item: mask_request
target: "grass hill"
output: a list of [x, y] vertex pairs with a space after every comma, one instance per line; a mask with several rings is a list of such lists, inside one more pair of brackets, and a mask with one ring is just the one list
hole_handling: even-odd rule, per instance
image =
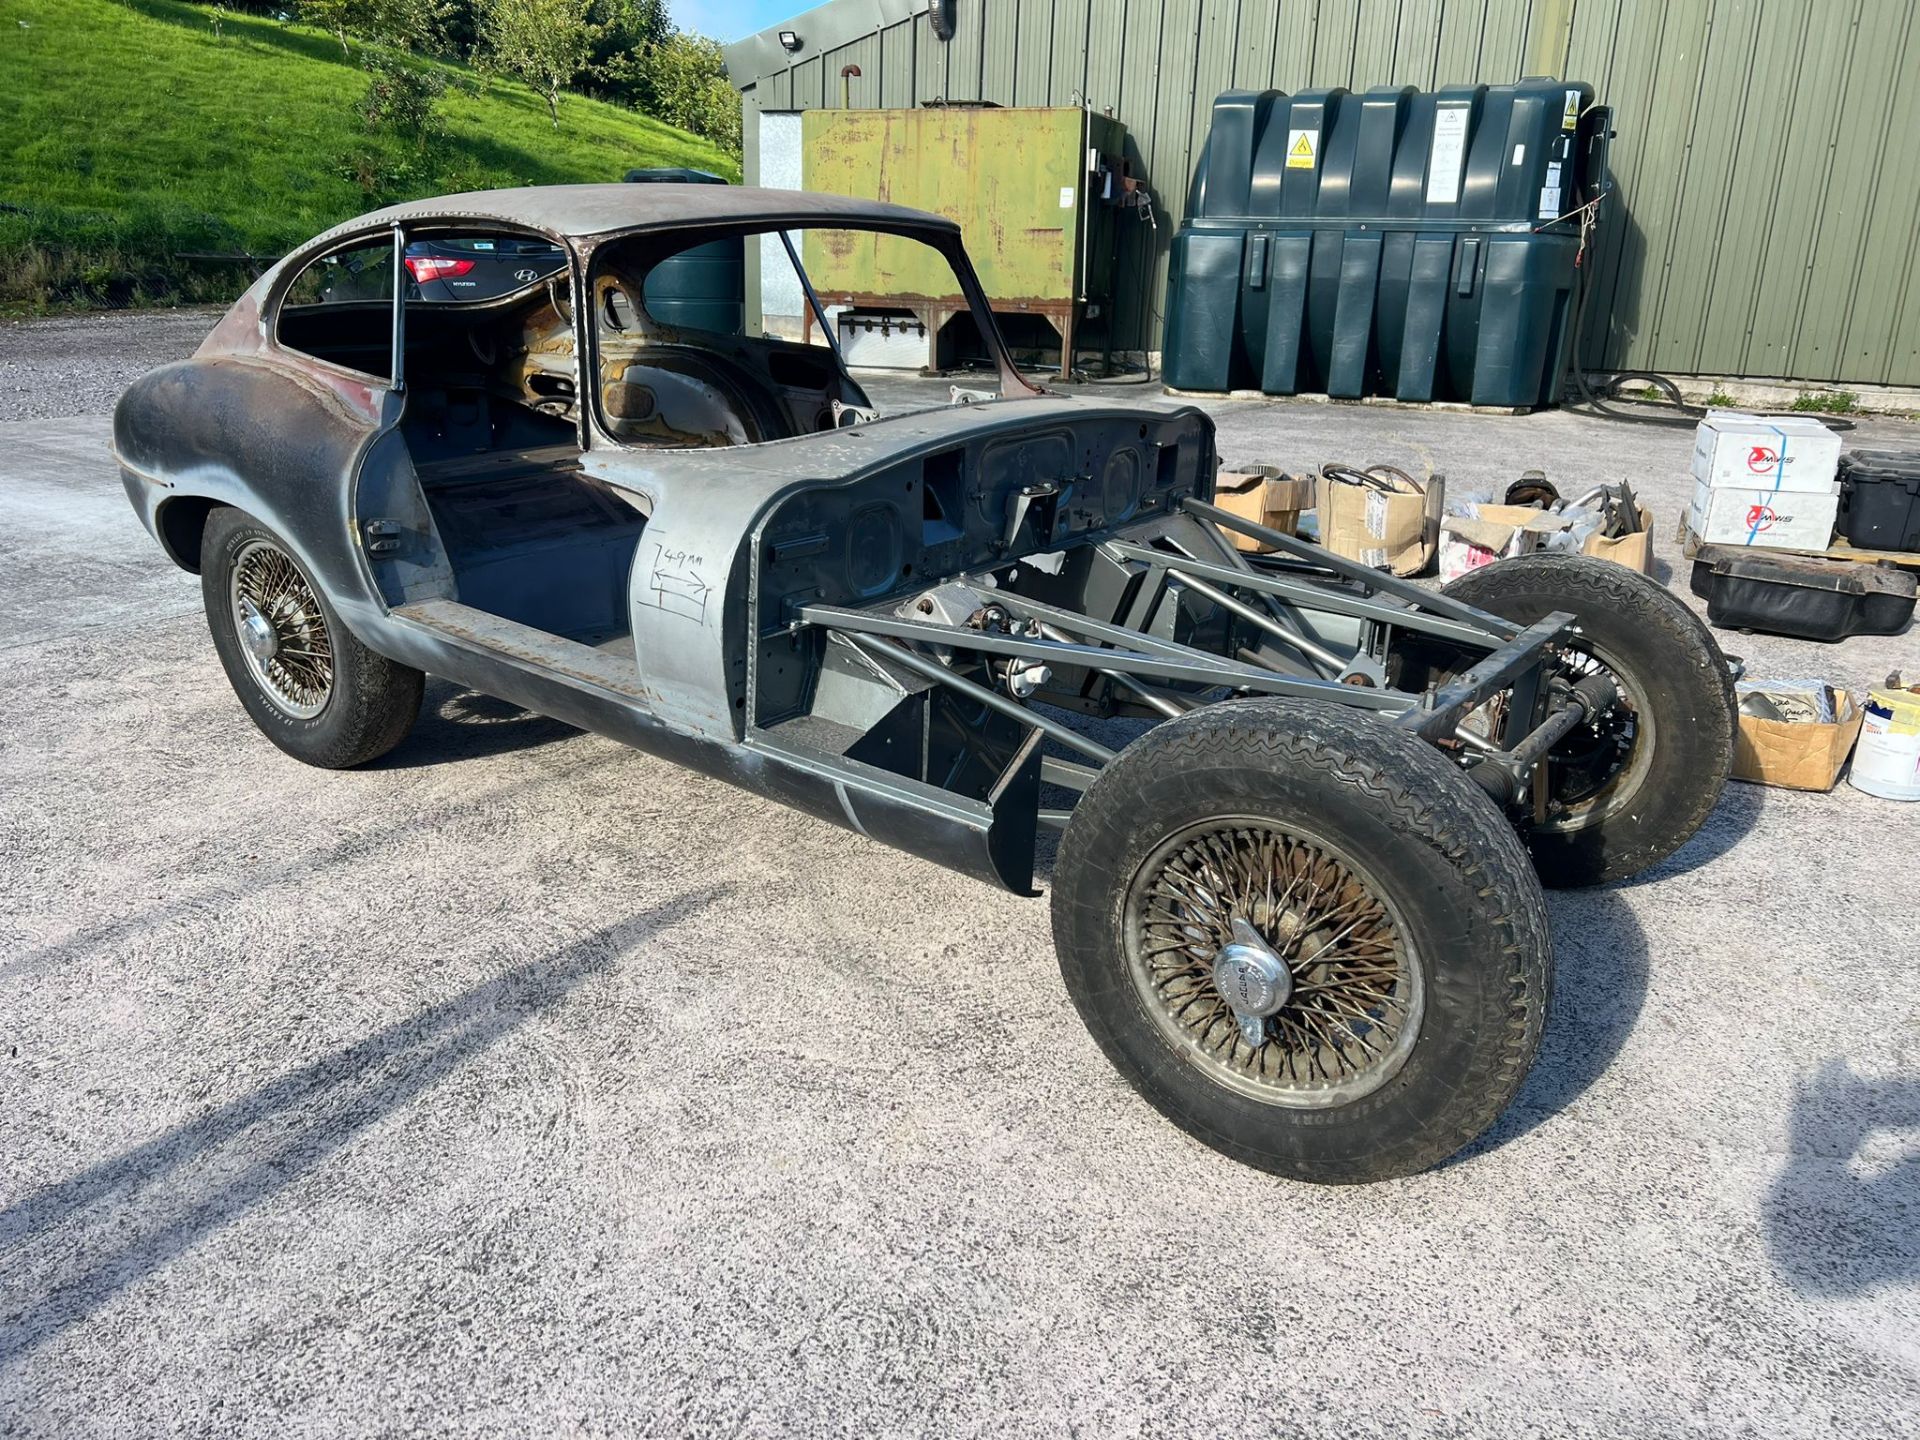
[[450, 84], [439, 108], [442, 132], [424, 153], [398, 137], [369, 134], [356, 111], [370, 76], [330, 35], [264, 18], [226, 14], [215, 31], [216, 7], [169, 0], [0, 0], [0, 305], [120, 304], [227, 298], [244, 285], [246, 272], [177, 257], [187, 252], [277, 255], [332, 224], [395, 199], [495, 186], [613, 180], [635, 165], [687, 165], [738, 178], [738, 164], [708, 142], [634, 112], [579, 97], [564, 100], [557, 133], [541, 100], [520, 84], [482, 77], [458, 65], [440, 65]]

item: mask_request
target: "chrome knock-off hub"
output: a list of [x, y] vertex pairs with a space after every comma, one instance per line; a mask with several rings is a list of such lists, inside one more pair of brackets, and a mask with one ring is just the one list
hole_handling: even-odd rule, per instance
[[1213, 984], [1231, 1010], [1248, 1045], [1257, 1047], [1264, 1043], [1266, 1018], [1282, 1010], [1293, 994], [1293, 977], [1287, 964], [1264, 940], [1249, 921], [1236, 915], [1231, 921], [1231, 940], [1217, 952], [1213, 965]]
[[241, 622], [239, 629], [241, 639], [254, 659], [262, 664], [273, 658], [279, 648], [278, 636], [272, 623], [250, 600], [243, 597], [240, 602]]

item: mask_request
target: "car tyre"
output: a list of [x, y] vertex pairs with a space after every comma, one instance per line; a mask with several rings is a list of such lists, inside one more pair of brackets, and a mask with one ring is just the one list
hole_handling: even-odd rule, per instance
[[201, 574], [204, 606], [215, 647], [235, 692], [258, 728], [283, 751], [308, 764], [331, 769], [355, 767], [387, 754], [405, 737], [417, 716], [424, 691], [424, 673], [370, 651], [342, 625], [332, 605], [284, 540], [241, 510], [223, 507], [211, 513], [202, 539]]
[[[1579, 624], [1578, 647], [1614, 673], [1636, 714], [1636, 746], [1610, 787], [1544, 825], [1527, 825], [1526, 838], [1543, 884], [1557, 888], [1588, 886], [1628, 878], [1665, 859], [1695, 834], [1719, 800], [1731, 767], [1738, 716], [1733, 682], [1725, 657], [1702, 621], [1664, 587], [1643, 575], [1601, 558], [1549, 552], [1494, 561], [1449, 583], [1443, 593], [1518, 624], [1530, 624], [1557, 610], [1575, 615]], [[1549, 765], [1567, 764], [1569, 751], [1584, 742], [1576, 736], [1556, 747]]]
[[[1411, 1175], [1450, 1157], [1490, 1126], [1516, 1094], [1539, 1045], [1551, 985], [1552, 950], [1543, 894], [1520, 840], [1497, 806], [1434, 747], [1389, 725], [1326, 703], [1262, 698], [1210, 706], [1149, 730], [1106, 767], [1077, 805], [1059, 848], [1051, 906], [1057, 954], [1067, 990], [1093, 1037], [1131, 1086], [1183, 1130], [1233, 1158], [1304, 1182], [1357, 1183]], [[1291, 997], [1257, 1021], [1257, 1045], [1215, 975], [1228, 941], [1243, 937], [1237, 921], [1287, 970]]]

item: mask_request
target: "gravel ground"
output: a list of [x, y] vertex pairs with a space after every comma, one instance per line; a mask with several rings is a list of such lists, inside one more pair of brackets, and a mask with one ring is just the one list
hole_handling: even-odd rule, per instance
[[39, 319], [0, 320], [0, 422], [110, 414], [126, 385], [150, 368], [191, 354], [218, 318], [218, 308], [193, 307], [176, 310], [71, 315]]
[[[132, 519], [105, 451], [107, 407], [121, 378], [194, 344], [207, 318], [165, 315], [0, 326], [8, 418], [0, 438], [0, 1266], [0, 1435], [693, 1434], [1914, 1435], [1920, 1400], [1920, 1044], [1908, 879], [1919, 806], [1734, 786], [1696, 841], [1636, 882], [1552, 899], [1560, 984], [1541, 1059], [1509, 1116], [1465, 1157], [1427, 1176], [1349, 1191], [1287, 1185], [1230, 1163], [1157, 1120], [1110, 1071], [1074, 1017], [1053, 969], [1044, 904], [1015, 899], [585, 734], [436, 682], [413, 737], [372, 769], [323, 774], [285, 759], [247, 725], [206, 640], [195, 580], [170, 568]], [[1305, 404], [1227, 403], [1216, 409], [1227, 459], [1402, 461], [1491, 485], [1536, 464], [1567, 485], [1627, 475], [1655, 505], [1665, 562], [1689, 438], [1555, 414], [1521, 419]], [[1866, 681], [1920, 660], [1911, 636], [1826, 646], [1723, 636], [1761, 672]]]

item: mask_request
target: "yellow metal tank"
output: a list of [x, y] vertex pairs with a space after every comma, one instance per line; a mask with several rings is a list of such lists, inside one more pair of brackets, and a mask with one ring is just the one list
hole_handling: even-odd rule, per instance
[[[970, 256], [996, 313], [1038, 315], [1049, 321], [1070, 349], [1078, 322], [1105, 313], [1112, 296], [1116, 218], [1128, 194], [1124, 125], [1077, 107], [1015, 108], [943, 106], [892, 110], [812, 109], [802, 116], [803, 185], [806, 189], [887, 201], [943, 215], [961, 225]], [[807, 236], [802, 259], [824, 304], [860, 309], [907, 310], [919, 317], [936, 343], [947, 321], [967, 310], [943, 261], [921, 245], [894, 237], [813, 234]]]

